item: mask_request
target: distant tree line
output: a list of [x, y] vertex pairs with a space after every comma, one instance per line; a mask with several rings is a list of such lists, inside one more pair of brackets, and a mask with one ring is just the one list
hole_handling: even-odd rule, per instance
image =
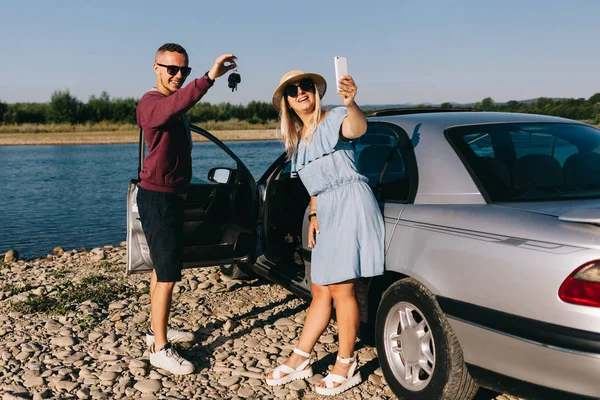
[[[122, 123], [136, 123], [136, 108], [138, 99], [128, 98], [111, 98], [105, 91], [98, 97], [92, 95], [87, 103], [83, 103], [67, 91], [54, 91], [49, 103], [19, 103], [9, 104], [0, 102], [0, 123], [7, 124], [21, 124], [26, 123], [53, 124], [64, 123], [79, 124], [103, 122]], [[261, 123], [278, 119], [278, 114], [271, 103], [253, 101], [245, 105], [233, 105], [229, 103], [212, 104], [200, 102], [187, 113], [190, 123], [200, 123], [206, 121], [226, 121], [232, 119], [244, 120], [250, 123]]]
[[[555, 116], [578, 120], [591, 122], [595, 124], [600, 124], [600, 93], [596, 93], [588, 99], [580, 98], [568, 98], [554, 99], [545, 97], [541, 97], [531, 101], [525, 102], [519, 102], [514, 100], [503, 103], [495, 103], [492, 98], [488, 97], [479, 102], [475, 103], [472, 108], [483, 111], [530, 113]], [[454, 106], [450, 103], [442, 103], [440, 107], [452, 108]]]
[[[49, 103], [20, 103], [8, 104], [0, 101], [0, 124], [21, 124], [25, 123], [54, 124], [62, 123], [81, 124], [102, 122], [123, 123], [136, 123], [135, 111], [138, 100], [133, 98], [112, 98], [104, 91], [99, 97], [91, 96], [88, 102], [84, 103], [73, 96], [68, 90], [54, 92]], [[492, 98], [488, 97], [479, 102], [469, 105], [454, 105], [448, 102], [440, 104], [440, 108], [465, 107], [472, 108], [476, 110], [530, 113], [558, 116], [578, 120], [585, 120], [600, 125], [600, 93], [596, 93], [588, 99], [578, 98], [569, 98], [555, 99], [543, 97], [528, 102], [509, 101], [505, 103], [495, 103]], [[229, 103], [212, 104], [204, 102], [200, 102], [188, 112], [188, 118], [193, 124], [208, 121], [224, 121], [235, 119], [256, 123], [264, 123], [278, 119], [278, 113], [269, 102], [252, 101], [246, 105], [233, 105]], [[362, 110], [368, 114], [376, 109]], [[432, 107], [420, 104], [415, 107]]]

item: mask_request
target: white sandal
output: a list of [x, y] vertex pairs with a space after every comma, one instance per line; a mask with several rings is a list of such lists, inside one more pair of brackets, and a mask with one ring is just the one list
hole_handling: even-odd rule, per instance
[[[329, 374], [321, 381], [325, 383], [326, 387], [315, 386], [315, 389], [318, 394], [331, 396], [339, 394], [357, 385], [362, 382], [362, 378], [360, 372], [354, 374], [357, 367], [357, 362], [355, 357], [348, 358], [344, 358], [337, 356], [337, 360], [344, 364], [348, 364], [352, 363], [346, 377], [335, 374]], [[334, 386], [335, 382], [340, 386]]]
[[[273, 372], [272, 378], [266, 378], [266, 383], [270, 386], [279, 386], [296, 380], [309, 378], [314, 375], [312, 367], [310, 364], [311, 356], [310, 354], [296, 348], [292, 351], [307, 359], [303, 362], [295, 369], [283, 364], [274, 369]], [[282, 378], [282, 373], [285, 374]]]

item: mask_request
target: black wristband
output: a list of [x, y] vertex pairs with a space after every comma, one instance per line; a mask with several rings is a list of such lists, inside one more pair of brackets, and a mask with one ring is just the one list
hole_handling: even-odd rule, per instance
[[215, 81], [215, 80], [210, 78], [208, 74], [209, 71], [207, 71], [204, 75], [204, 77], [207, 81], [209, 84], [213, 84]]
[[308, 221], [310, 222], [312, 217], [316, 217], [317, 216], [316, 212], [314, 213], [312, 213], [308, 214]]

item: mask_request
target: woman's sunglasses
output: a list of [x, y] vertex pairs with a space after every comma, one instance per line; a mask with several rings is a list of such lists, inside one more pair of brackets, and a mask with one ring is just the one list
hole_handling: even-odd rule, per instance
[[314, 93], [315, 88], [312, 79], [306, 78], [301, 80], [297, 83], [287, 85], [284, 90], [284, 95], [295, 98], [298, 94], [298, 87], [302, 89], [305, 92], [310, 92]]
[[186, 66], [181, 66], [183, 67], [172, 65], [166, 65], [158, 63], [156, 64], [158, 65], [166, 68], [169, 75], [173, 76], [177, 75], [180, 69], [183, 77], [187, 77], [191, 72], [191, 68]]

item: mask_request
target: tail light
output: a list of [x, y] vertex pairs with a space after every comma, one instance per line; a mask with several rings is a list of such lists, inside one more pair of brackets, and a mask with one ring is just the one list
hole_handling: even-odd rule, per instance
[[559, 289], [559, 295], [560, 299], [568, 303], [596, 307], [600, 307], [600, 261], [593, 261], [578, 268], [563, 282]]

